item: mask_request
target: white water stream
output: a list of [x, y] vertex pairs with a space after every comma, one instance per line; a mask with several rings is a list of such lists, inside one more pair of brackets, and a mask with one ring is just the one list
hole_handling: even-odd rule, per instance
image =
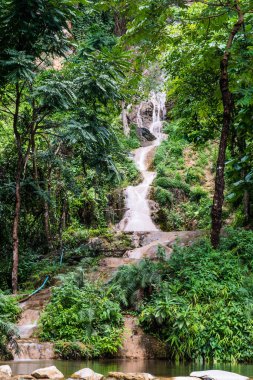
[[[150, 156], [152, 155], [152, 151], [160, 144], [163, 138], [162, 127], [162, 121], [165, 117], [166, 113], [165, 103], [166, 99], [166, 95], [160, 92], [156, 93], [152, 92], [150, 97], [153, 107], [152, 121], [148, 128], [150, 131], [156, 138], [149, 146], [141, 147], [134, 151], [134, 160], [143, 177], [143, 181], [137, 186], [128, 186], [125, 192], [126, 198], [126, 206], [127, 210], [123, 218], [119, 224], [119, 229], [123, 231], [158, 231], [158, 229], [152, 220], [148, 198], [149, 189], [157, 173], [148, 170], [150, 163]], [[142, 102], [138, 108], [137, 117], [137, 123], [139, 128], [143, 128], [143, 121], [141, 113], [142, 106]]]

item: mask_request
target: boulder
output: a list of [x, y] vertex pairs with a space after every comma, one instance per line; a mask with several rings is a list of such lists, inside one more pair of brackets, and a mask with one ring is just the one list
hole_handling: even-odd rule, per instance
[[71, 379], [90, 380], [98, 380], [102, 379], [103, 375], [96, 373], [92, 370], [89, 368], [84, 368], [80, 370], [71, 375]]
[[54, 366], [50, 366], [50, 367], [43, 368], [35, 370], [31, 375], [37, 379], [45, 379], [60, 380], [64, 379], [64, 375]]
[[13, 378], [8, 375], [0, 372], [0, 380], [10, 380]]
[[8, 365], [3, 365], [1, 366], [0, 367], [0, 378], [5, 377], [3, 376], [7, 376], [11, 377], [12, 375], [12, 371], [10, 366]]
[[139, 136], [142, 141], [144, 140], [145, 141], [152, 141], [156, 140], [156, 137], [152, 134], [148, 128], [146, 128], [142, 127], [144, 128], [139, 128], [138, 127], [137, 132]]
[[179, 377], [174, 377], [171, 379], [169, 380], [199, 380], [201, 379], [197, 377], [185, 376], [177, 376]]
[[109, 372], [108, 377], [107, 375], [107, 380], [152, 380], [156, 379], [153, 375], [146, 373], [131, 373], [113, 372]]
[[221, 380], [248, 380], [249, 378], [235, 373], [219, 370], [207, 370], [205, 371], [196, 371], [191, 373], [190, 376], [196, 377], [204, 379]]

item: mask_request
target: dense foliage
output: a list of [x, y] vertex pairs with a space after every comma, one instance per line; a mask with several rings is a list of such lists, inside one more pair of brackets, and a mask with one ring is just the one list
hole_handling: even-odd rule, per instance
[[20, 310], [14, 298], [10, 296], [7, 296], [0, 292], [0, 359], [11, 359], [12, 355], [10, 351], [14, 352], [18, 350], [17, 344], [15, 339], [17, 336], [17, 330], [14, 324], [16, 321], [20, 313]]
[[41, 326], [41, 332], [40, 336], [42, 340], [51, 341], [56, 342], [56, 351], [61, 358], [78, 358], [105, 356], [116, 352], [121, 344], [122, 340], [122, 316], [119, 304], [114, 298], [112, 292], [108, 289], [104, 288], [102, 284], [87, 281], [84, 277], [82, 270], [74, 274], [70, 274], [65, 277], [62, 285], [54, 289], [51, 301], [45, 310], [40, 320]]
[[210, 227], [211, 200], [213, 188], [213, 171], [215, 159], [215, 145], [207, 146], [195, 147], [187, 141], [181, 131], [179, 123], [171, 123], [166, 126], [166, 130], [168, 137], [157, 150], [155, 155], [154, 164], [157, 171], [156, 179], [154, 182], [153, 197], [160, 207], [155, 219], [164, 231], [206, 229]]
[[[63, 233], [69, 227], [88, 229], [107, 227], [108, 223], [115, 221], [108, 211], [108, 196], [117, 187], [123, 186], [137, 177], [137, 172], [132, 162], [128, 159], [127, 154], [132, 145], [132, 139], [124, 136], [120, 120], [120, 103], [124, 92], [125, 74], [129, 67], [129, 55], [117, 46], [112, 26], [108, 27], [107, 23], [112, 17], [108, 14], [103, 16], [88, 6], [78, 10], [70, 1], [67, 7], [64, 1], [58, 4], [50, 1], [32, 2], [26, 10], [14, 8], [19, 6], [14, 0], [1, 16], [7, 22], [0, 25], [6, 29], [1, 35], [7, 35], [4, 41], [9, 50], [3, 50], [1, 61], [4, 83], [0, 96], [1, 129], [0, 154], [0, 225], [1, 257], [2, 262], [0, 286], [3, 290], [11, 287], [11, 261], [15, 262], [12, 279], [17, 285], [17, 273], [22, 284], [29, 279], [26, 267], [36, 267], [45, 254], [52, 252], [61, 256]], [[6, 13], [11, 14], [12, 20], [19, 19], [22, 11], [26, 12], [21, 23], [15, 23], [15, 34], [22, 35], [21, 30], [25, 29], [24, 39], [29, 40], [31, 44], [14, 46], [12, 51], [10, 43], [15, 41]], [[75, 51], [69, 49], [73, 41], [67, 32], [62, 30], [63, 26], [68, 29], [68, 18], [73, 21], [73, 32], [77, 39]], [[50, 30], [43, 29], [42, 36], [36, 32], [43, 22], [54, 28], [53, 37]], [[91, 19], [89, 24], [78, 23], [83, 17], [86, 21], [90, 13]], [[39, 10], [41, 19], [35, 21], [32, 14]], [[64, 60], [60, 56], [63, 51], [68, 50], [68, 57]], [[97, 33], [95, 38], [93, 21], [97, 23]], [[26, 26], [34, 22], [34, 29]], [[51, 9], [46, 19], [44, 12]], [[80, 40], [81, 33], [85, 33], [85, 38]], [[15, 99], [19, 101], [15, 109]], [[57, 25], [52, 24], [50, 16]], [[35, 65], [34, 60], [39, 62]], [[13, 248], [13, 259], [11, 254]]]
[[[62, 283], [54, 288], [51, 302], [47, 305], [40, 322], [40, 339], [53, 342], [60, 358], [98, 357], [114, 354], [122, 344], [123, 312], [130, 311], [138, 315], [140, 323], [146, 331], [157, 336], [167, 344], [171, 360], [253, 361], [252, 333], [253, 269], [252, 251], [253, 197], [252, 113], [253, 109], [253, 0], [210, 0], [189, 2], [184, 0], [94, 0], [88, 1], [66, 0], [2, 0], [0, 6], [0, 259], [0, 290], [6, 292], [28, 291], [40, 285], [45, 276], [52, 276], [47, 284], [52, 284], [57, 273], [66, 273]], [[187, 248], [176, 247], [170, 261], [165, 258], [163, 250], [158, 248], [158, 261], [143, 260], [137, 264], [124, 266], [105, 284], [85, 278], [79, 270], [71, 274], [69, 267], [81, 262], [83, 269], [97, 265], [100, 256], [104, 253], [98, 240], [106, 240], [108, 250], [122, 252], [132, 247], [130, 236], [114, 237], [113, 226], [121, 220], [125, 210], [123, 191], [127, 185], [139, 183], [140, 177], [129, 152], [140, 146], [137, 106], [155, 90], [167, 92], [167, 121], [163, 125], [167, 136], [156, 150], [153, 167], [157, 174], [150, 193], [154, 221], [165, 231], [203, 229], [211, 232], [211, 244], [205, 239]], [[0, 293], [0, 356], [8, 356], [8, 348], [15, 345], [15, 330], [13, 326], [19, 312], [14, 299]], [[238, 228], [227, 232], [220, 242], [221, 230], [226, 224]]]
[[[228, 236], [222, 239], [220, 250], [214, 250], [207, 240], [202, 240], [189, 247], [176, 247], [170, 260], [161, 258], [159, 262], [142, 261], [136, 265], [122, 267], [113, 279], [119, 297], [125, 305], [130, 305], [133, 301], [138, 313], [140, 322], [146, 331], [155, 335], [166, 342], [169, 356], [173, 360], [228, 361], [253, 361], [252, 333], [253, 323], [252, 311], [253, 291], [252, 257], [250, 253], [252, 249], [253, 237], [253, 232], [228, 230]], [[139, 303], [135, 303], [138, 296]]]

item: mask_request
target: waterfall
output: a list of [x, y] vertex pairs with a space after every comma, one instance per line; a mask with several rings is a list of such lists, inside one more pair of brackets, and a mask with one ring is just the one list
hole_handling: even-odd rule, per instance
[[[119, 224], [119, 229], [123, 231], [157, 231], [158, 229], [152, 221], [148, 197], [150, 187], [157, 173], [148, 170], [151, 156], [154, 150], [161, 142], [163, 138], [162, 129], [162, 120], [165, 118], [166, 112], [165, 104], [166, 100], [166, 95], [161, 92], [156, 93], [152, 92], [150, 95], [150, 101], [153, 107], [152, 116], [152, 121], [148, 128], [152, 134], [157, 138], [147, 146], [138, 148], [133, 152], [136, 165], [142, 175], [143, 179], [139, 185], [127, 187], [125, 192], [126, 200], [126, 206], [127, 210], [123, 218]], [[143, 119], [141, 113], [141, 111], [144, 103], [140, 103], [137, 112], [137, 122], [139, 129], [144, 127]]]

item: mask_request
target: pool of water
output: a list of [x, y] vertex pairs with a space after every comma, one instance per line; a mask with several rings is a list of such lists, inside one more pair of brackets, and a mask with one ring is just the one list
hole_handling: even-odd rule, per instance
[[49, 366], [54, 365], [63, 373], [66, 378], [76, 371], [82, 368], [88, 367], [101, 374], [106, 375], [111, 371], [132, 372], [145, 372], [150, 373], [156, 376], [164, 377], [187, 376], [193, 371], [207, 369], [219, 369], [233, 372], [253, 378], [253, 365], [237, 364], [239, 365], [223, 364], [218, 364], [211, 366], [207, 366], [196, 364], [170, 364], [169, 362], [160, 360], [142, 360], [138, 359], [120, 360], [111, 359], [113, 360], [76, 361], [68, 360], [41, 360], [13, 361], [1, 363], [0, 364], [9, 364], [11, 367], [14, 375], [21, 374], [30, 374], [36, 369]]

